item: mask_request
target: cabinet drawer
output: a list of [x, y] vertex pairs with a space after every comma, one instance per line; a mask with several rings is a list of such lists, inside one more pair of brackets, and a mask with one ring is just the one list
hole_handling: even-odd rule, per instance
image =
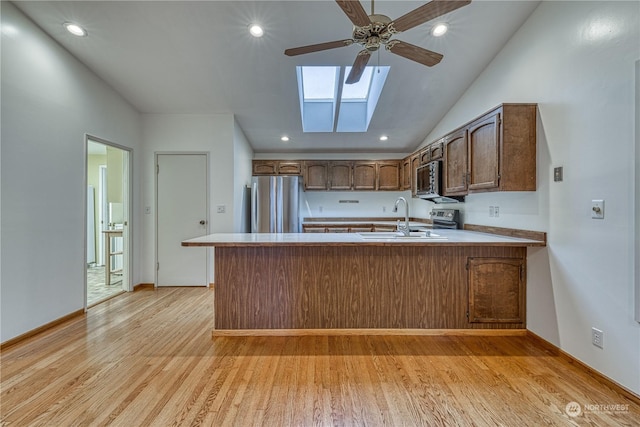
[[297, 162], [281, 161], [278, 164], [278, 174], [287, 175], [300, 175], [302, 172], [302, 167], [301, 162]]

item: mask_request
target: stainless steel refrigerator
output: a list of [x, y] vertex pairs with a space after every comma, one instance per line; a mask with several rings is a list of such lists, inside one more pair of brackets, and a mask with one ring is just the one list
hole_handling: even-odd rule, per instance
[[299, 205], [300, 177], [296, 176], [253, 176], [252, 180], [251, 195], [251, 233], [295, 233], [300, 232], [299, 215], [298, 209]]

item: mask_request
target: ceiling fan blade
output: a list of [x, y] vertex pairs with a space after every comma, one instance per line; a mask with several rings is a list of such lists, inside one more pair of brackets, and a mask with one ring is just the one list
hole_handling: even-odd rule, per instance
[[387, 44], [387, 49], [393, 53], [403, 57], [409, 59], [427, 66], [433, 66], [439, 63], [443, 57], [443, 55], [408, 43], [397, 40], [394, 40]]
[[359, 27], [364, 27], [371, 24], [369, 17], [361, 4], [359, 0], [336, 0], [336, 2], [351, 21], [355, 25]]
[[471, 3], [471, 0], [432, 0], [431, 2], [419, 7], [395, 20], [389, 25], [393, 27], [396, 32], [402, 32], [433, 19], [443, 15]]
[[345, 82], [347, 84], [352, 84], [357, 83], [360, 79], [363, 73], [370, 58], [370, 52], [366, 49], [361, 50], [356, 57], [356, 58], [349, 74]]
[[294, 56], [320, 51], [342, 47], [351, 45], [354, 41], [351, 39], [346, 39], [344, 40], [334, 41], [299, 47], [288, 49], [284, 51], [285, 55], [290, 56]]

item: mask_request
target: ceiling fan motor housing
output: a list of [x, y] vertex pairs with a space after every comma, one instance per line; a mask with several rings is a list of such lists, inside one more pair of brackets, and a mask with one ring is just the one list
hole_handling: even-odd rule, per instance
[[392, 22], [390, 18], [384, 15], [373, 14], [368, 16], [372, 24], [362, 27], [354, 26], [353, 37], [354, 42], [360, 44], [369, 51], [377, 51], [381, 44], [386, 44], [386, 43], [394, 33], [388, 24]]

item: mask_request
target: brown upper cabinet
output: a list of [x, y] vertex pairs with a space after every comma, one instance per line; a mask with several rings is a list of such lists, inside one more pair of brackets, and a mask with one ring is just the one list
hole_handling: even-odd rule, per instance
[[411, 156], [406, 156], [402, 161], [401, 170], [402, 168], [402, 190], [407, 190], [411, 189], [411, 178], [412, 174], [411, 165]]
[[433, 143], [427, 147], [429, 151], [429, 155], [430, 161], [442, 159], [443, 155], [443, 150], [444, 138], [434, 143]]
[[467, 130], [463, 128], [456, 131], [446, 137], [446, 143], [444, 146], [444, 155], [445, 159], [443, 174], [443, 191], [445, 195], [463, 195], [467, 194], [467, 155], [468, 151], [467, 136]]
[[353, 179], [352, 175], [353, 162], [347, 161], [331, 161], [328, 165], [328, 188], [331, 190], [351, 190], [353, 185]]
[[411, 184], [410, 186], [412, 194], [412, 197], [417, 197], [416, 176], [416, 169], [421, 165], [420, 160], [420, 154], [418, 153], [414, 153], [411, 157]]
[[475, 192], [496, 191], [536, 191], [536, 104], [503, 104], [445, 137], [444, 154], [444, 195], [462, 195]]
[[419, 166], [434, 160], [443, 160], [442, 194], [448, 196], [463, 196], [471, 193], [491, 191], [536, 191], [536, 104], [503, 104], [464, 125], [442, 138], [424, 147], [401, 160], [360, 161], [332, 160], [287, 161], [283, 160], [253, 160], [253, 175], [303, 175], [305, 190], [328, 191], [358, 191], [411, 190], [412, 196], [416, 197], [415, 172]]
[[305, 161], [304, 174], [304, 186], [305, 190], [328, 190], [328, 161]]
[[396, 160], [397, 161], [381, 161], [377, 162], [377, 190], [388, 191], [396, 191], [401, 189], [400, 172], [401, 162]]
[[423, 165], [427, 163], [431, 160], [430, 153], [430, 146], [428, 146], [424, 148], [419, 152], [420, 164]]
[[353, 168], [353, 189], [359, 191], [372, 191], [376, 190], [376, 162], [360, 161], [355, 161]]
[[253, 175], [302, 175], [302, 161], [270, 160], [253, 160], [252, 167]]
[[334, 191], [354, 191], [401, 190], [400, 174], [401, 160], [369, 161], [328, 161], [318, 160], [320, 161], [304, 161], [304, 182], [305, 190]]

